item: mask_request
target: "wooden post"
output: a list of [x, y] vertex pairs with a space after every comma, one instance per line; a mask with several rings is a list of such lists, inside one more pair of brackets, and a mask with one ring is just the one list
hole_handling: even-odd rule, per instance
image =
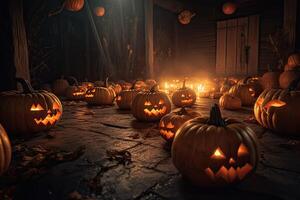
[[145, 19], [145, 54], [146, 66], [148, 70], [148, 76], [151, 78], [155, 77], [154, 76], [154, 64], [153, 45], [153, 8], [154, 10], [153, 4], [153, 0], [146, 0], [144, 1]]
[[24, 21], [23, 12], [23, 0], [10, 0], [10, 15], [12, 26], [13, 43], [14, 55], [14, 63], [16, 70], [16, 77], [20, 77], [30, 81], [29, 59], [28, 54], [28, 50], [27, 39]]
[[286, 32], [287, 30], [288, 36], [289, 44], [291, 48], [290, 50], [292, 51], [295, 49], [296, 37], [296, 29], [297, 21], [296, 23], [297, 17], [297, 0], [284, 0], [284, 28]]

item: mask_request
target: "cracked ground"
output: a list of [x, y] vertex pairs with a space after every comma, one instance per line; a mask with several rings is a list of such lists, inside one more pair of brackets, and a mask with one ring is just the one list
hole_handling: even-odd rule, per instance
[[[260, 145], [260, 162], [256, 173], [241, 184], [231, 187], [220, 189], [206, 189], [194, 187], [184, 180], [172, 164], [170, 152], [170, 147], [159, 135], [156, 123], [145, 123], [137, 122], [128, 111], [117, 110], [116, 106], [110, 107], [89, 107], [83, 102], [64, 102], [64, 113], [62, 119], [54, 129], [27, 140], [21, 142], [29, 148], [39, 146], [49, 150], [73, 151], [79, 147], [84, 147], [84, 153], [74, 159], [70, 159], [66, 162], [56, 163], [43, 172], [14, 183], [4, 178], [0, 182], [2, 188], [13, 185], [15, 199], [41, 200], [72, 199], [139, 199], [143, 200], [166, 199], [271, 199], [300, 199], [300, 142], [294, 139], [281, 137], [262, 128], [251, 120], [252, 108], [244, 108], [238, 111], [222, 111], [224, 117], [236, 118], [248, 124], [256, 132]], [[210, 99], [200, 99], [193, 108], [203, 115], [208, 115], [210, 107], [218, 101]], [[12, 164], [12, 169], [16, 164], [16, 160]]]

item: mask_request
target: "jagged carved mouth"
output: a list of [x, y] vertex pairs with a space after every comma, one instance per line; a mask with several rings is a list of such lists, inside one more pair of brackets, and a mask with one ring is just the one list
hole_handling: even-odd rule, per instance
[[174, 133], [170, 130], [165, 130], [161, 129], [160, 132], [162, 135], [168, 139], [170, 139], [174, 137]]
[[93, 98], [94, 96], [94, 94], [86, 94], [85, 97], [88, 98]]
[[188, 104], [188, 103], [192, 103], [193, 101], [193, 99], [184, 99], [186, 100], [181, 100], [181, 103]]
[[221, 166], [217, 172], [215, 172], [210, 168], [209, 167], [205, 169], [205, 172], [213, 181], [219, 178], [220, 178], [224, 179], [227, 183], [231, 183], [235, 181], [236, 180], [242, 180], [248, 173], [252, 171], [253, 168], [252, 165], [251, 165], [247, 163], [242, 167], [236, 167], [238, 168], [230, 167], [228, 170], [225, 166]]
[[72, 94], [74, 95], [72, 96], [81, 96], [85, 94], [84, 92], [77, 92]]
[[40, 119], [34, 118], [34, 120], [38, 126], [40, 124], [46, 125], [45, 126], [49, 124], [52, 125], [58, 121], [60, 119], [61, 113], [60, 111], [57, 111], [56, 114], [54, 114], [48, 113], [46, 117], [44, 118], [45, 119], [41, 118]]
[[160, 109], [158, 108], [152, 108], [152, 110], [146, 109], [144, 109], [144, 113], [148, 115], [149, 116], [158, 116], [164, 114], [165, 112], [166, 114], [167, 108], [166, 106], [162, 106], [164, 107]]

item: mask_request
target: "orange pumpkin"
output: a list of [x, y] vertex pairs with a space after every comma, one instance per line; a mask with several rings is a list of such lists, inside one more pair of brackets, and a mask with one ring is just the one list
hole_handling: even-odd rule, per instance
[[84, 4], [84, 0], [65, 0], [65, 9], [69, 10], [70, 11], [75, 12], [79, 11], [83, 8]]
[[231, 2], [227, 2], [223, 4], [222, 9], [224, 14], [229, 15], [230, 15], [236, 12], [237, 8], [237, 5], [235, 3]]
[[95, 15], [99, 17], [103, 17], [105, 14], [105, 8], [101, 6], [99, 6], [95, 8], [94, 11]]
[[300, 54], [298, 53], [294, 53], [290, 55], [288, 59], [288, 63], [287, 64], [291, 66], [296, 66], [300, 65]]

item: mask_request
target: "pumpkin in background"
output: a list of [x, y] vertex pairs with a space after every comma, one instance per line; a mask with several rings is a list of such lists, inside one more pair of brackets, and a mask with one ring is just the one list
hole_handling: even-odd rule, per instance
[[222, 9], [223, 13], [227, 15], [230, 15], [236, 12], [237, 8], [237, 5], [235, 3], [231, 2], [227, 2], [223, 4]]
[[54, 81], [52, 85], [52, 90], [55, 95], [60, 96], [64, 96], [67, 88], [69, 87], [69, 84], [67, 80], [65, 80], [62, 76], [61, 78]]
[[128, 82], [123, 81], [125, 82], [119, 82], [120, 86], [121, 84], [122, 90], [127, 90], [132, 89], [133, 84]]
[[184, 80], [183, 83], [182, 88], [179, 89], [174, 92], [172, 96], [172, 101], [175, 106], [180, 107], [188, 107], [194, 105], [196, 101], [196, 95], [195, 91], [185, 86], [186, 80]]
[[117, 106], [118, 104], [119, 109], [123, 109], [125, 110], [127, 109], [131, 109], [132, 103], [134, 98], [135, 98], [138, 93], [139, 92], [135, 90], [134, 87], [135, 84], [133, 84], [131, 89], [127, 90], [122, 90], [118, 96], [117, 96], [116, 100]]
[[284, 71], [291, 71], [298, 70], [299, 72], [300, 68], [300, 65], [292, 65], [286, 64], [284, 67]]
[[84, 4], [84, 0], [65, 0], [65, 9], [66, 9], [70, 11], [75, 12], [79, 11], [83, 8]]
[[288, 89], [274, 89], [266, 90], [260, 95], [255, 104], [254, 109], [255, 118], [263, 127], [268, 128], [274, 131], [284, 135], [300, 135], [300, 128], [299, 124], [300, 114], [299, 109], [300, 111], [300, 91], [296, 90], [297, 86], [300, 81], [300, 78], [291, 83]]
[[88, 104], [93, 105], [112, 105], [114, 101], [116, 95], [114, 91], [111, 87], [108, 86], [108, 79], [106, 79], [105, 86], [103, 87], [95, 87], [88, 90], [87, 91], [85, 96], [85, 100]]
[[99, 6], [95, 8], [94, 11], [95, 15], [99, 17], [103, 17], [105, 14], [105, 8], [101, 6]]
[[262, 93], [263, 89], [263, 87], [261, 83], [261, 78], [259, 77], [248, 77], [246, 78], [245, 78], [243, 82], [245, 82], [255, 93], [255, 97], [257, 97]]
[[17, 82], [21, 84], [23, 88], [23, 92], [15, 91], [9, 91], [0, 93], [0, 123], [2, 123], [6, 130], [14, 134], [31, 134], [33, 133], [47, 130], [53, 127], [60, 119], [63, 111], [61, 102], [54, 94], [42, 90], [38, 91], [34, 90], [28, 82], [21, 78], [17, 78]]
[[146, 84], [148, 89], [150, 89], [157, 84], [156, 80], [152, 79], [148, 79], [145, 81], [145, 85]]
[[293, 70], [295, 71], [286, 71], [282, 72], [279, 78], [279, 80], [280, 88], [285, 89], [289, 87], [289, 86], [292, 82], [300, 77], [300, 71]]
[[255, 96], [255, 92], [249, 85], [244, 82], [245, 83], [240, 84], [240, 83], [233, 86], [232, 87], [229, 91], [229, 95], [230, 94], [237, 97], [241, 99], [242, 103], [242, 105], [247, 106], [253, 105], [256, 99]]
[[196, 14], [188, 10], [184, 10], [180, 12], [178, 16], [178, 20], [181, 24], [186, 25], [190, 23], [192, 18], [196, 16]]
[[4, 173], [6, 172], [9, 167], [11, 160], [12, 154], [12, 150], [10, 141], [8, 136], [5, 130], [0, 123], [0, 158], [0, 176]]
[[210, 92], [209, 97], [212, 99], [219, 99], [222, 95], [222, 93], [217, 91], [213, 92]]
[[204, 187], [214, 187], [225, 186], [237, 183], [242, 181], [255, 171], [259, 159], [257, 139], [252, 129], [244, 124], [233, 119], [223, 119], [221, 115], [219, 107], [216, 104], [211, 110], [210, 117], [198, 117], [188, 121], [177, 131], [172, 146], [172, 159], [175, 166], [184, 177], [196, 185]]
[[229, 91], [230, 89], [235, 83], [233, 83], [227, 78], [225, 78], [221, 84], [220, 91], [222, 94], [223, 94]]
[[298, 53], [294, 53], [290, 55], [288, 59], [288, 63], [287, 64], [291, 66], [299, 66], [300, 64], [300, 54]]
[[144, 91], [137, 94], [132, 103], [132, 113], [135, 118], [141, 121], [159, 121], [164, 115], [168, 114], [171, 110], [171, 103], [167, 94], [158, 90], [158, 86], [156, 85], [152, 87], [150, 91]]
[[219, 104], [223, 109], [232, 110], [236, 110], [241, 108], [242, 107], [242, 103], [240, 99], [238, 97], [231, 95], [227, 93], [225, 93], [219, 100]]
[[66, 89], [66, 93], [65, 95], [68, 100], [80, 100], [84, 99], [86, 91], [86, 90], [83, 86], [79, 86], [77, 81], [76, 78], [72, 77], [69, 78], [72, 79], [73, 84]]
[[80, 85], [84, 88], [85, 88], [86, 91], [90, 89], [94, 88], [94, 83], [90, 82], [86, 80], [85, 81], [80, 83]]
[[171, 142], [173, 141], [175, 135], [177, 130], [187, 121], [196, 117], [202, 116], [201, 115], [201, 114], [192, 110], [187, 110], [183, 107], [178, 110], [176, 110], [168, 114], [161, 118], [159, 125], [160, 134], [166, 141]]
[[102, 81], [98, 80], [100, 81], [95, 81], [94, 83], [94, 87], [103, 87], [105, 85], [104, 81]]
[[148, 89], [147, 84], [143, 81], [139, 80], [135, 82], [135, 88], [134, 89], [138, 91], [143, 91]]
[[261, 81], [262, 86], [264, 90], [267, 89], [275, 89], [279, 88], [279, 82], [280, 72], [272, 71], [269, 70], [269, 72], [267, 72], [262, 76]]
[[47, 92], [52, 92], [52, 88], [50, 84], [42, 84], [39, 88], [39, 89], [49, 91]]
[[110, 86], [114, 91], [117, 96], [122, 90], [122, 88], [120, 84], [111, 83]]

